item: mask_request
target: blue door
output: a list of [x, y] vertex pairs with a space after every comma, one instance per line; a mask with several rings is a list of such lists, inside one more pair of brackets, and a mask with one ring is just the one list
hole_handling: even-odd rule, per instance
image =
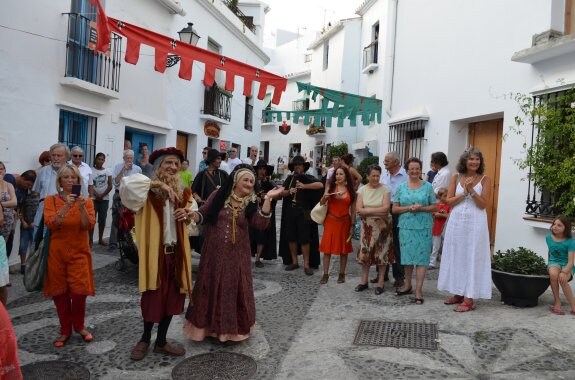
[[148, 133], [137, 130], [126, 129], [125, 138], [131, 141], [132, 145], [132, 149], [135, 154], [135, 160], [139, 160], [141, 148], [143, 145], [147, 145], [150, 155], [154, 149], [154, 136], [152, 133]]

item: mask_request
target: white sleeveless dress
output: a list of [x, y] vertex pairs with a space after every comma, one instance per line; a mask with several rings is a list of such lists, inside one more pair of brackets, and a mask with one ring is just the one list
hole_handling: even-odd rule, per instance
[[[444, 238], [438, 285], [438, 289], [457, 295], [462, 295], [468, 298], [476, 298], [491, 299], [492, 295], [491, 264], [490, 245], [486, 210], [477, 207], [471, 196], [467, 196], [464, 200], [454, 206], [450, 214], [446, 227]], [[473, 188], [477, 194], [482, 194], [482, 180]], [[456, 195], [464, 194], [464, 190], [458, 179]]]

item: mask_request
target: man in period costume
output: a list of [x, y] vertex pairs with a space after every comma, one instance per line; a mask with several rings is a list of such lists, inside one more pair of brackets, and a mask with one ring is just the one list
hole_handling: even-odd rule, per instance
[[175, 344], [166, 342], [166, 336], [172, 317], [183, 312], [186, 293], [191, 293], [191, 276], [190, 251], [186, 226], [191, 220], [191, 192], [189, 188], [182, 189], [178, 173], [179, 168], [184, 158], [182, 152], [176, 148], [172, 147], [154, 151], [148, 159], [153, 166], [153, 180], [141, 174], [135, 174], [123, 179], [120, 194], [124, 205], [137, 213], [135, 222], [139, 261], [139, 289], [142, 294], [141, 301], [141, 309], [144, 322], [144, 331], [140, 340], [131, 351], [131, 360], [141, 360], [146, 356], [150, 343], [153, 324], [158, 323], [157, 336], [153, 351], [166, 355], [181, 356], [185, 354], [185, 349]]
[[297, 257], [298, 253], [302, 253], [304, 260], [304, 270], [307, 276], [313, 274], [313, 268], [318, 268], [320, 261], [320, 257], [318, 249], [319, 243], [317, 224], [311, 220], [310, 215], [311, 210], [319, 201], [322, 195], [323, 184], [313, 176], [304, 174], [309, 170], [310, 164], [300, 156], [295, 156], [288, 167], [293, 173], [287, 177], [284, 184], [281, 227], [280, 234], [280, 254], [286, 266], [285, 270], [290, 271], [299, 268]]

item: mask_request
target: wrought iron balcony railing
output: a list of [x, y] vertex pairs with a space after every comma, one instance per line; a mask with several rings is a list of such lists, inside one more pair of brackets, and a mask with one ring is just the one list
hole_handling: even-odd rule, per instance
[[115, 34], [112, 35], [109, 51], [104, 54], [100, 52], [95, 53], [94, 49], [96, 32], [94, 22], [82, 15], [77, 13], [67, 13], [68, 17], [68, 32], [66, 48], [66, 63], [65, 76], [77, 78], [94, 84], [113, 91], [119, 92], [121, 60], [121, 37]]
[[253, 18], [254, 17], [245, 15], [238, 7], [237, 5], [237, 1], [231, 0], [222, 0], [225, 5], [238, 17], [247, 28], [255, 34], [256, 32], [256, 28], [254, 24], [253, 23]]
[[231, 101], [232, 95], [226, 92], [221, 89], [214, 83], [213, 87], [206, 87], [204, 95], [204, 107], [202, 113], [212, 115], [225, 120], [230, 121], [231, 119]]
[[378, 40], [374, 41], [363, 49], [363, 67], [361, 68], [365, 68], [369, 65], [372, 64], [376, 64], [378, 61]]

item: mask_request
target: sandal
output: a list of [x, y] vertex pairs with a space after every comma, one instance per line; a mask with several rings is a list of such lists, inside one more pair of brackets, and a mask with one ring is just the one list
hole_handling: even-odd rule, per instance
[[59, 348], [60, 348], [64, 347], [70, 338], [70, 336], [65, 335], [61, 335], [57, 340], [53, 342], [54, 347]]
[[255, 267], [262, 268], [264, 267], [263, 261], [262, 263], [260, 260], [256, 260], [255, 263]]
[[320, 284], [326, 284], [328, 282], [329, 278], [329, 274], [324, 274], [321, 279], [320, 282]]
[[464, 301], [457, 306], [453, 309], [456, 312], [467, 312], [471, 311], [475, 309], [475, 307], [473, 302], [469, 302], [464, 300]]
[[444, 303], [446, 305], [460, 304], [464, 299], [464, 297], [459, 295], [454, 295], [445, 300]]
[[[565, 313], [561, 308], [557, 308], [553, 306], [552, 305], [549, 309], [551, 312], [557, 315], [565, 315]], [[571, 312], [571, 314], [575, 314], [575, 313]]]
[[356, 292], [360, 292], [365, 290], [368, 289], [368, 285], [366, 284], [360, 284], [356, 286], [354, 290]]
[[422, 305], [424, 303], [424, 299], [422, 298], [416, 298], [418, 297], [414, 298], [414, 303], [417, 305]]
[[345, 273], [339, 273], [337, 283], [342, 284], [340, 283], [345, 283]]
[[88, 343], [92, 341], [93, 341], [94, 337], [93, 336], [88, 330], [84, 329], [78, 332], [82, 337], [83, 341]]
[[400, 296], [407, 295], [412, 293], [412, 287], [409, 287], [411, 288], [404, 290], [406, 291], [396, 290], [395, 294], [396, 296]]
[[376, 295], [382, 295], [380, 294], [384, 293], [384, 287], [379, 287], [379, 286], [375, 288], [374, 293]]

